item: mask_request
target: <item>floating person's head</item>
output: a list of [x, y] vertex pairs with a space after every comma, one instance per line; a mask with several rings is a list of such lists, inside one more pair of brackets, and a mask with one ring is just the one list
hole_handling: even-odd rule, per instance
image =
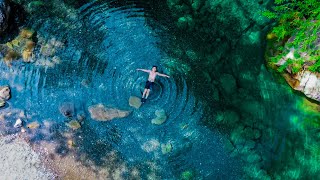
[[157, 70], [157, 66], [153, 66], [152, 69], [153, 72], [156, 72]]

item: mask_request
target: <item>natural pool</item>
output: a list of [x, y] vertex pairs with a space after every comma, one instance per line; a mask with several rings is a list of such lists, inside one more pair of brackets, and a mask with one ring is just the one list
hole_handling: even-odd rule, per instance
[[[300, 135], [297, 129], [301, 128], [304, 120], [315, 116], [313, 111], [301, 111], [307, 103], [300, 95], [292, 93], [290, 88], [264, 66], [263, 50], [257, 50], [258, 55], [254, 64], [246, 63], [245, 68], [236, 66], [242, 61], [222, 66], [230, 66], [222, 69], [219, 64], [214, 68], [208, 67], [201, 58], [195, 63], [182, 60], [180, 64], [172, 60], [177, 53], [189, 47], [188, 43], [197, 45], [197, 41], [183, 35], [177, 36], [170, 31], [176, 27], [165, 17], [168, 12], [160, 10], [164, 5], [142, 1], [125, 1], [59, 2], [21, 1], [29, 13], [23, 25], [34, 30], [36, 34], [36, 46], [32, 63], [13, 62], [11, 68], [1, 61], [0, 85], [8, 84], [12, 91], [12, 97], [5, 108], [0, 110], [1, 114], [8, 115], [5, 122], [1, 122], [2, 134], [16, 133], [21, 130], [13, 128], [16, 118], [23, 112], [24, 122], [37, 121], [41, 126], [36, 129], [27, 131], [28, 140], [39, 150], [44, 147], [48, 153], [49, 165], [63, 177], [138, 179], [239, 179], [244, 175], [243, 167], [259, 171], [257, 163], [270, 173], [275, 165], [293, 149], [286, 143], [292, 141], [293, 137]], [[129, 96], [141, 96], [147, 74], [135, 70], [139, 68], [151, 68], [153, 64], [158, 65], [160, 72], [171, 74], [170, 80], [159, 77], [147, 103], [137, 110], [128, 105]], [[96, 121], [90, 118], [88, 107], [99, 103], [122, 109], [133, 110], [128, 117], [105, 122]], [[85, 118], [79, 130], [71, 130], [65, 123], [71, 120], [61, 114], [61, 108], [66, 107], [72, 109], [73, 118], [83, 114]], [[165, 123], [161, 125], [151, 124], [155, 111], [163, 108], [168, 117]], [[242, 77], [236, 80], [229, 76], [235, 69]], [[211, 70], [212, 81], [205, 80], [203, 73]], [[173, 147], [167, 152], [162, 152], [162, 147], [168, 144]], [[247, 46], [243, 54], [249, 53], [253, 47]], [[242, 133], [243, 128], [253, 133]], [[200, 49], [207, 44], [198, 44]], [[266, 174], [257, 172], [258, 176]], [[304, 142], [300, 138], [296, 142]]]

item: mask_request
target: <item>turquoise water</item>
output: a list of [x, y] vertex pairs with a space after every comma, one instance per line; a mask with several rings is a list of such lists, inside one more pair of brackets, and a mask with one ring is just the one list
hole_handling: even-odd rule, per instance
[[[112, 151], [116, 151], [120, 158], [130, 167], [138, 167], [143, 180], [151, 170], [147, 162], [152, 162], [157, 167], [155, 172], [159, 179], [179, 179], [184, 171], [192, 172], [195, 179], [239, 179], [243, 174], [243, 167], [250, 167], [250, 162], [242, 160], [251, 154], [258, 154], [259, 167], [269, 168], [287, 152], [285, 143], [290, 133], [295, 133], [296, 124], [291, 124], [291, 116], [300, 117], [307, 116], [295, 105], [303, 98], [291, 92], [289, 87], [265, 68], [262, 49], [256, 50], [257, 58], [254, 63], [247, 61], [247, 69], [239, 68], [235, 63], [223, 67], [219, 65], [212, 67], [207, 65], [201, 57], [197, 62], [191, 62], [185, 57], [191, 57], [190, 53], [181, 57], [181, 63], [175, 62], [177, 52], [190, 48], [201, 50], [206, 44], [199, 45], [197, 40], [174, 31], [174, 27], [166, 10], [161, 10], [162, 5], [140, 1], [95, 1], [89, 2], [52, 3], [47, 6], [41, 5], [34, 7], [27, 2], [30, 13], [24, 26], [34, 29], [37, 34], [37, 45], [35, 51], [34, 63], [26, 64], [16, 60], [11, 68], [1, 62], [0, 84], [9, 84], [12, 90], [12, 98], [6, 108], [1, 109], [3, 114], [20, 108], [26, 115], [25, 121], [37, 120], [42, 126], [34, 133], [30, 133], [32, 143], [41, 141], [58, 142], [57, 154], [65, 155], [72, 153], [85, 164], [80, 157], [84, 155], [88, 159], [94, 162], [94, 166], [103, 166], [109, 163], [104, 158]], [[158, 77], [153, 90], [147, 103], [137, 110], [130, 107], [128, 101], [130, 96], [141, 96], [147, 76], [142, 72], [137, 72], [136, 68], [148, 69], [157, 64], [160, 72], [170, 74], [170, 79]], [[68, 119], [61, 114], [61, 106], [72, 106], [74, 118], [78, 114], [84, 114], [86, 118], [80, 130], [73, 131], [77, 148], [75, 152], [69, 150], [66, 145], [66, 140], [61, 134], [69, 131], [65, 124]], [[98, 103], [133, 111], [128, 117], [105, 122], [99, 122], [91, 119], [87, 108]], [[239, 134], [232, 133], [236, 126], [255, 130], [258, 135], [252, 139], [253, 144], [244, 155], [237, 154], [240, 148], [228, 148], [228, 142], [243, 139], [247, 140]], [[241, 74], [241, 83], [237, 78], [235, 87], [229, 86], [230, 82], [221, 82], [220, 77], [226, 73], [231, 74], [236, 68]], [[162, 125], [155, 125], [150, 122], [155, 117], [154, 112], [159, 109], [164, 109], [169, 119]], [[12, 128], [16, 118], [12, 117], [2, 124], [2, 134], [14, 133], [20, 131]], [[56, 51], [48, 56], [41, 54], [41, 44], [46, 44], [53, 42], [60, 44], [52, 48]], [[163, 155], [160, 146], [169, 142], [173, 145], [172, 152]], [[53, 124], [49, 129], [49, 135], [41, 131], [46, 128], [45, 121]], [[222, 89], [229, 89], [236, 91], [229, 94]], [[217, 119], [222, 118], [227, 123], [217, 123]], [[209, 73], [213, 80], [206, 79], [205, 73]], [[122, 177], [129, 178], [128, 172], [123, 172]], [[243, 124], [239, 125], [231, 120], [240, 120]], [[251, 47], [243, 48], [249, 52]]]

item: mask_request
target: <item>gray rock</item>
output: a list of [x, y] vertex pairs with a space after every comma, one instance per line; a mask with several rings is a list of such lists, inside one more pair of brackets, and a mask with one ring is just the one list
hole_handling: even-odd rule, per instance
[[115, 118], [123, 118], [128, 116], [131, 112], [131, 111], [122, 110], [115, 108], [110, 107], [106, 107], [102, 104], [98, 104], [89, 107], [88, 110], [90, 113], [92, 119], [100, 121], [107, 121], [111, 120]]
[[7, 0], [0, 0], [0, 33], [4, 32], [8, 26], [9, 12], [10, 14], [10, 7]]
[[5, 101], [10, 99], [11, 95], [11, 91], [9, 86], [0, 86], [0, 99], [4, 100]]

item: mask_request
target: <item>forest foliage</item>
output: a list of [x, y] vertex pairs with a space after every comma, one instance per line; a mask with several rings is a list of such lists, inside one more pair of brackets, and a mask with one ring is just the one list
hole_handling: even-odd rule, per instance
[[[311, 66], [308, 67], [309, 70], [315, 72], [320, 72], [320, 11], [320, 0], [275, 0], [275, 5], [269, 10], [263, 12], [263, 15], [270, 19], [274, 20], [278, 23], [276, 24], [271, 31], [272, 36], [270, 37], [275, 37], [275, 41], [282, 45], [277, 46], [278, 53], [275, 57], [271, 58], [272, 62], [277, 62], [284, 56], [289, 52], [290, 48], [293, 48], [300, 53], [294, 53], [294, 60], [288, 60], [284, 66], [292, 65], [293, 69], [293, 73], [298, 72], [306, 61], [310, 61]], [[308, 54], [309, 57], [300, 56], [303, 52]], [[280, 67], [279, 70], [282, 71], [286, 68], [284, 67]], [[288, 41], [290, 37], [294, 41]]]

